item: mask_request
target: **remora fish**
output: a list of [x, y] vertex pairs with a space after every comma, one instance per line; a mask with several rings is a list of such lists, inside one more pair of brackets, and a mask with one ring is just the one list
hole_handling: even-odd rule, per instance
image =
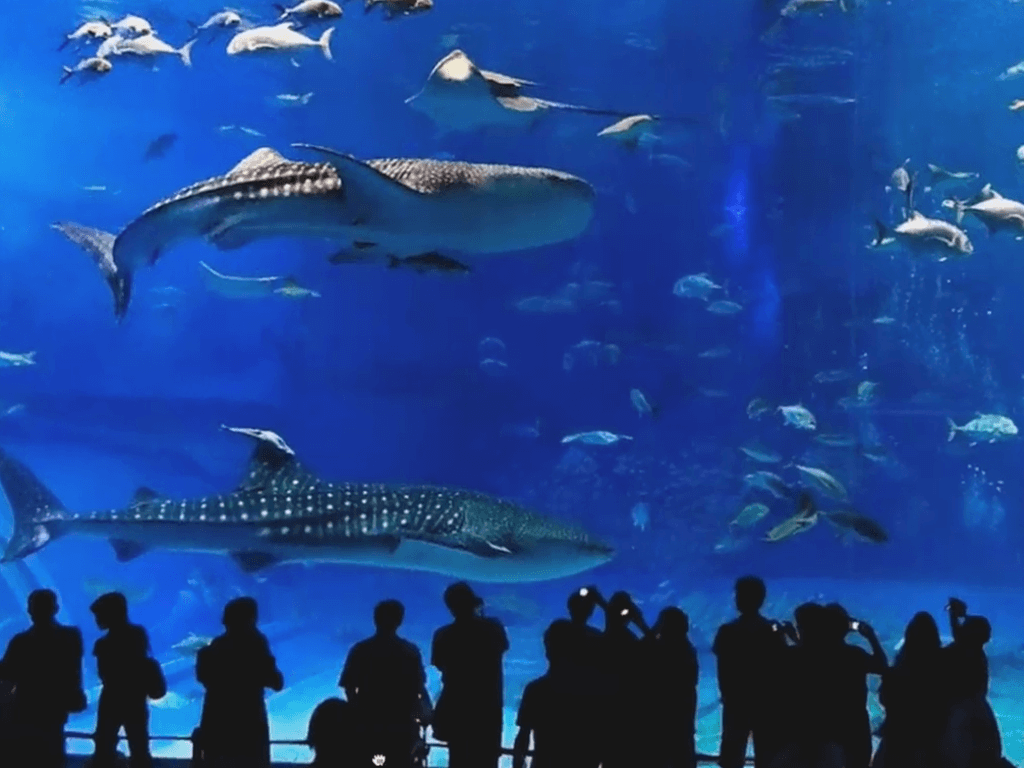
[[[197, 183], [152, 206], [117, 235], [110, 252], [121, 290], [128, 290], [135, 269], [155, 263], [159, 256], [181, 241], [201, 236], [220, 250], [237, 249], [259, 239], [278, 236], [316, 237], [343, 242], [358, 242], [363, 252], [401, 258], [448, 251], [474, 256], [527, 249], [574, 238], [586, 228], [592, 215], [595, 190], [580, 178], [550, 169], [419, 159], [384, 159], [364, 161], [323, 148], [300, 145], [326, 154], [328, 162], [305, 163], [288, 160], [269, 147], [256, 150], [225, 175]], [[122, 318], [128, 298], [114, 294]]]
[[522, 88], [536, 84], [530, 81], [480, 69], [463, 51], [457, 49], [448, 54], [438, 62], [430, 73], [422, 90], [405, 100], [409, 106], [427, 116], [441, 129], [453, 131], [472, 131], [487, 127], [528, 128], [552, 109], [608, 116], [626, 116], [630, 113], [595, 109], [546, 100], [523, 95]]
[[24, 464], [0, 450], [0, 482], [14, 513], [14, 531], [0, 562], [9, 563], [35, 553], [58, 537], [77, 534], [110, 539], [119, 561], [129, 561], [152, 549], [229, 554], [245, 571], [254, 572], [280, 562], [332, 562], [433, 572], [475, 581], [515, 583], [541, 581], [580, 573], [610, 560], [614, 551], [582, 529], [481, 493], [437, 487], [326, 482], [299, 463], [293, 450], [275, 433], [258, 429], [226, 428], [254, 439], [256, 444], [243, 482], [228, 493], [182, 501], [164, 498], [147, 489], [139, 489], [129, 507], [76, 514], [68, 511]]

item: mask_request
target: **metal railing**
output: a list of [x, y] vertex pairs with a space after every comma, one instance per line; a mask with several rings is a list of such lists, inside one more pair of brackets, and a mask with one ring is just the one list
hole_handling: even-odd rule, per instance
[[[183, 742], [192, 744], [194, 760], [197, 754], [196, 745], [198, 729], [190, 736], [169, 736], [153, 735], [149, 737], [150, 742], [158, 741], [169, 742]], [[307, 740], [286, 739], [271, 739], [270, 746], [311, 746]], [[718, 755], [697, 752], [696, 757], [697, 764], [718, 764]], [[65, 734], [67, 738], [94, 741], [94, 734], [80, 731], [67, 731]], [[438, 741], [427, 741], [426, 745], [430, 750], [439, 749], [447, 749], [447, 743]], [[501, 755], [510, 756], [514, 753], [512, 748], [502, 746]], [[748, 765], [753, 765], [753, 759], [749, 757], [745, 761]], [[303, 763], [284, 763], [275, 760], [275, 764], [290, 764], [299, 765]], [[532, 757], [532, 750], [526, 753]], [[119, 735], [119, 740], [124, 738]]]

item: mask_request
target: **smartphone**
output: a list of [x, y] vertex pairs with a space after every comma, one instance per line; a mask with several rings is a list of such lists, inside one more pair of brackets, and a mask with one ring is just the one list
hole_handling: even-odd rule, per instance
[[584, 587], [579, 589], [579, 595], [582, 597], [587, 597], [589, 594], [589, 589], [586, 587]]
[[861, 624], [861, 622], [854, 620], [850, 622], [850, 629], [853, 631], [859, 631]]
[[772, 631], [775, 632], [779, 631], [780, 627], [779, 623], [772, 621], [771, 624]]

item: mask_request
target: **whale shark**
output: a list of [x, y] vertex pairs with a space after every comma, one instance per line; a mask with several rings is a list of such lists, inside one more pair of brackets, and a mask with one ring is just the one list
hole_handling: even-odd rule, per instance
[[114, 294], [116, 318], [127, 313], [133, 273], [140, 267], [152, 265], [176, 244], [200, 237], [221, 250], [235, 250], [261, 239], [280, 236], [320, 238], [351, 246], [364, 260], [402, 258], [452, 252], [463, 258], [522, 250], [570, 240], [585, 231], [592, 216], [596, 192], [584, 179], [553, 169], [426, 159], [379, 159], [364, 161], [330, 149], [306, 144], [294, 144], [323, 156], [323, 162], [311, 163], [288, 160], [270, 147], [257, 149], [225, 174], [194, 184], [153, 205], [114, 236], [94, 230], [87, 238], [80, 235], [85, 226], [64, 222], [62, 231], [97, 259]]
[[615, 550], [581, 528], [480, 492], [432, 486], [328, 482], [300, 464], [293, 449], [277, 433], [261, 429], [223, 426], [228, 431], [251, 438], [255, 445], [241, 483], [227, 493], [186, 500], [174, 500], [142, 487], [125, 508], [76, 513], [67, 510], [57, 497], [20, 461], [0, 449], [0, 484], [13, 512], [14, 530], [0, 561], [8, 564], [33, 554], [57, 538], [74, 534], [109, 539], [118, 561], [130, 561], [153, 549], [226, 554], [249, 574], [283, 562], [336, 563], [431, 572], [479, 582], [523, 583], [561, 578], [587, 571], [612, 559]]

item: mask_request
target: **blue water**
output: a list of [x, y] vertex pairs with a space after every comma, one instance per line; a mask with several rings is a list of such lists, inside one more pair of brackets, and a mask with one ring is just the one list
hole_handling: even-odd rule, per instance
[[[0, 444], [30, 466], [73, 511], [123, 506], [140, 484], [182, 498], [227, 490], [240, 478], [250, 446], [219, 425], [262, 427], [280, 432], [308, 466], [330, 479], [439, 484], [483, 490], [580, 524], [617, 547], [616, 559], [592, 573], [550, 583], [479, 586], [492, 611], [509, 625], [507, 730], [524, 683], [543, 672], [539, 634], [581, 582], [632, 591], [649, 617], [669, 603], [688, 610], [700, 651], [729, 612], [729, 580], [746, 571], [764, 575], [776, 616], [819, 593], [874, 622], [890, 650], [915, 609], [940, 610], [948, 594], [962, 594], [994, 624], [993, 653], [1013, 654], [1019, 648], [1022, 527], [1020, 441], [986, 444], [947, 443], [947, 416], [962, 425], [978, 411], [1021, 418], [1021, 243], [966, 222], [976, 252], [962, 263], [868, 251], [874, 217], [897, 225], [902, 199], [884, 188], [902, 160], [980, 173], [964, 197], [988, 182], [1009, 198], [1024, 194], [1016, 157], [1020, 117], [1005, 108], [1021, 87], [996, 77], [1023, 56], [1015, 34], [1024, 5], [861, 1], [853, 14], [829, 12], [793, 20], [769, 35], [779, 8], [761, 0], [557, 3], [438, 0], [430, 13], [389, 22], [350, 3], [336, 27], [330, 64], [315, 52], [271, 63], [228, 60], [224, 39], [195, 47], [191, 70], [172, 58], [153, 71], [121, 66], [97, 83], [57, 85], [62, 67], [78, 57], [54, 50], [63, 36], [92, 14], [140, 13], [175, 47], [215, 8], [197, 3], [51, 2], [5, 6], [0, 27], [0, 351], [36, 351], [36, 366], [0, 369], [0, 413]], [[192, 240], [138, 273], [128, 319], [115, 323], [109, 293], [90, 259], [48, 226], [61, 219], [116, 232], [159, 198], [225, 171], [261, 145], [301, 160], [291, 142], [322, 144], [360, 157], [431, 157], [551, 167], [578, 175], [598, 190], [594, 219], [572, 242], [478, 261], [470, 277], [327, 264], [330, 246], [270, 240], [227, 253]], [[104, 543], [71, 537], [2, 572], [0, 642], [21, 628], [25, 594], [39, 585], [56, 586], [66, 619], [96, 638], [86, 606], [107, 588], [127, 591], [134, 619], [148, 626], [177, 698], [154, 710], [153, 733], [187, 735], [199, 717], [191, 661], [170, 648], [189, 633], [216, 634], [223, 602], [238, 593], [255, 595], [289, 688], [269, 698], [274, 738], [302, 738], [311, 707], [331, 694], [348, 646], [369, 632], [373, 603], [394, 596], [408, 605], [404, 633], [426, 650], [432, 630], [444, 622], [444, 576], [343, 566], [288, 564], [247, 577], [228, 558], [157, 552], [120, 564]], [[483, 67], [540, 83], [530, 94], [576, 104], [687, 119], [683, 128], [666, 120], [659, 140], [632, 151], [595, 136], [614, 119], [558, 112], [528, 130], [443, 133], [402, 102], [420, 89], [435, 62], [457, 45]], [[777, 545], [759, 539], [792, 508], [744, 489], [742, 477], [758, 467], [737, 449], [754, 439], [798, 463], [826, 468], [845, 484], [853, 506], [889, 531], [884, 545], [843, 541], [826, 522]], [[206, 290], [198, 261], [231, 275], [291, 275], [321, 298], [231, 301]], [[810, 408], [822, 432], [849, 434], [886, 452], [883, 461], [870, 461], [855, 449], [823, 447], [772, 414], [751, 421], [745, 407], [753, 397]], [[1013, 666], [993, 665], [994, 697], [1009, 758], [1022, 759]], [[677, 278], [707, 272], [743, 310], [732, 317], [710, 314], [702, 301], [672, 295]], [[571, 282], [602, 293], [558, 313], [522, 312], [515, 304], [531, 296], [564, 297]], [[772, 515], [739, 540], [727, 540], [730, 520], [754, 498], [771, 503]], [[561, 444], [562, 435], [603, 429], [634, 438], [604, 447]], [[864, 379], [880, 383], [871, 405], [851, 411], [836, 404]], [[480, 366], [479, 342], [489, 336], [505, 342], [500, 376]], [[142, 161], [150, 141], [172, 131], [179, 138], [162, 159]], [[657, 420], [640, 417], [629, 402], [634, 387], [659, 407]], [[712, 660], [702, 654], [701, 704], [715, 701]], [[700, 721], [700, 749], [716, 751], [717, 714]], [[941, 194], [918, 190], [917, 208], [941, 218]], [[308, 105], [284, 109], [268, 104], [275, 95], [311, 93]], [[564, 356], [585, 339], [604, 345], [596, 360]], [[784, 113], [769, 95], [818, 94]], [[847, 382], [815, 383], [815, 372], [850, 370]], [[239, 8], [248, 20], [270, 22], [269, 7]], [[718, 345], [732, 350], [724, 359], [697, 357]], [[642, 526], [630, 512], [641, 501], [649, 512]], [[71, 725], [89, 731], [92, 710]]]

